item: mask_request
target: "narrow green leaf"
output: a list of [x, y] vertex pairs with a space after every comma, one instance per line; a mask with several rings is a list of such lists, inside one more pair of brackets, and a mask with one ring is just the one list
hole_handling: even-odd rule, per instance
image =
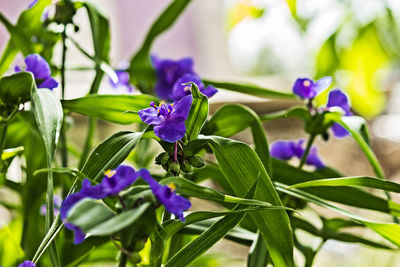
[[25, 36], [23, 32], [21, 32], [18, 28], [13, 25], [6, 19], [2, 13], [0, 13], [0, 20], [6, 28], [11, 36], [12, 39], [19, 49], [25, 54], [29, 54], [30, 51], [32, 51], [31, 43], [29, 39]]
[[356, 187], [359, 186], [385, 190], [385, 191], [392, 192], [400, 193], [400, 184], [393, 182], [389, 181], [385, 181], [377, 178], [364, 176], [360, 176], [356, 177], [333, 178], [317, 180], [296, 184], [291, 186], [293, 188], [316, 187], [314, 186], [352, 186]]
[[286, 93], [273, 90], [260, 87], [255, 85], [224, 82], [220, 82], [209, 80], [203, 80], [203, 81], [207, 87], [207, 85], [212, 85], [218, 88], [247, 94], [266, 98], [293, 99], [295, 98], [293, 94], [289, 93]]
[[186, 128], [186, 133], [189, 141], [197, 139], [198, 135], [200, 132], [208, 116], [208, 100], [207, 96], [203, 95], [200, 91], [198, 87], [195, 83], [191, 83], [191, 90], [193, 98], [192, 104], [190, 110], [188, 117], [185, 122]]
[[0, 99], [4, 104], [9, 105], [13, 104], [14, 105], [18, 105], [26, 102], [30, 100], [31, 96], [31, 92], [35, 83], [34, 79], [31, 73], [25, 72], [20, 72], [9, 76], [6, 76], [0, 79]]
[[260, 233], [259, 232], [253, 242], [249, 252], [247, 264], [247, 267], [263, 267], [267, 266], [268, 258], [268, 250], [266, 246], [265, 242]]
[[302, 106], [297, 106], [299, 107], [294, 107], [290, 109], [281, 111], [274, 112], [262, 115], [260, 115], [260, 120], [263, 121], [286, 118], [297, 118], [301, 119], [305, 121], [309, 121], [311, 118], [310, 113], [306, 108]]
[[[258, 178], [260, 181], [255, 193], [255, 199], [266, 201], [274, 205], [282, 205], [279, 197], [265, 169], [256, 153], [247, 144], [229, 139], [213, 136], [202, 137], [202, 139], [208, 140], [210, 146], [213, 151], [223, 173], [228, 183], [235, 194], [240, 197], [245, 195], [246, 191], [254, 182]], [[268, 248], [273, 262], [277, 266], [293, 266], [293, 245], [292, 232], [288, 217], [285, 211], [277, 211], [252, 213], [250, 215], [265, 239]]]
[[158, 101], [155, 97], [147, 95], [90, 95], [85, 97], [69, 100], [63, 100], [62, 104], [65, 110], [74, 112], [116, 123], [123, 124], [128, 124], [142, 122], [137, 113], [140, 110], [149, 107], [150, 101]]
[[290, 195], [307, 201], [329, 209], [350, 218], [363, 224], [400, 248], [400, 225], [393, 223], [387, 223], [377, 222], [364, 218], [344, 209], [340, 208], [329, 203], [316, 196], [310, 194], [298, 189], [288, 189], [287, 185], [276, 183], [276, 188], [280, 191], [286, 193]]
[[149, 30], [140, 48], [132, 58], [130, 63], [130, 67], [128, 71], [130, 75], [130, 81], [138, 87], [145, 92], [150, 92], [154, 87], [155, 79], [156, 79], [154, 70], [151, 63], [150, 57], [150, 53], [151, 47], [155, 39], [162, 33], [166, 30], [173, 25], [190, 1], [191, 0], [174, 0], [159, 16], [153, 24]]
[[92, 153], [86, 162], [81, 172], [85, 174], [94, 181], [97, 181], [103, 175], [106, 170], [115, 168], [126, 158], [140, 140], [144, 132], [137, 132], [121, 131], [111, 136], [102, 142]]

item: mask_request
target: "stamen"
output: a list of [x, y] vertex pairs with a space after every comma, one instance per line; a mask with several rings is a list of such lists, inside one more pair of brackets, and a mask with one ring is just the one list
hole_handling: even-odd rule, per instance
[[107, 170], [104, 174], [106, 176], [109, 178], [110, 178], [114, 175], [116, 174], [116, 170], [109, 170], [111, 169]]
[[175, 191], [176, 189], [176, 185], [173, 183], [171, 183], [167, 185], [172, 191]]
[[308, 80], [305, 80], [303, 83], [303, 84], [305, 87], [309, 87], [311, 84], [312, 83]]

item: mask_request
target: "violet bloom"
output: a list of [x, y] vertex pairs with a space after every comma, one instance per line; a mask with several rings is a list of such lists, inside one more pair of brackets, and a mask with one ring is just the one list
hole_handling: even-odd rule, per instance
[[105, 197], [116, 195], [118, 194], [132, 184], [133, 184], [137, 177], [137, 175], [132, 167], [124, 165], [120, 165], [114, 170], [108, 170], [105, 175], [101, 182], [102, 191]]
[[[25, 59], [26, 68], [25, 71], [30, 72], [32, 73], [35, 79], [36, 84], [38, 88], [47, 88], [51, 90], [57, 87], [58, 83], [55, 79], [51, 77], [51, 70], [49, 65], [45, 59], [39, 55], [37, 54], [29, 54]], [[20, 72], [21, 68], [18, 66], [16, 66], [15, 69], [16, 72]]]
[[[62, 202], [62, 198], [58, 197], [60, 196], [55, 195], [53, 199], [54, 205], [54, 216], [57, 216], [59, 212]], [[46, 204], [42, 204], [40, 208], [40, 214], [43, 216], [45, 216], [47, 211], [46, 206]]]
[[[327, 106], [329, 108], [336, 107], [340, 107], [344, 112], [344, 116], [352, 116], [351, 108], [350, 103], [347, 96], [339, 89], [334, 89], [336, 90], [332, 90], [329, 94]], [[334, 123], [331, 127], [331, 128], [333, 132], [336, 137], [341, 138], [346, 137], [349, 133], [344, 127], [337, 123]]]
[[[282, 160], [288, 160], [294, 157], [301, 159], [305, 151], [303, 147], [304, 141], [303, 139], [296, 141], [277, 141], [271, 144], [270, 151], [271, 157]], [[305, 163], [310, 166], [314, 166], [318, 169], [326, 167], [325, 166], [319, 157], [317, 153], [317, 147], [312, 146], [307, 156]]]
[[29, 9], [36, 5], [36, 2], [37, 4], [38, 0], [32, 0], [30, 4], [28, 6]]
[[152, 101], [150, 104], [151, 107], [139, 111], [139, 115], [142, 121], [149, 125], [154, 125], [154, 134], [163, 140], [168, 142], [173, 143], [183, 138], [185, 134], [186, 130], [185, 121], [187, 119], [190, 109], [193, 98], [189, 95], [184, 97], [179, 101], [173, 104], [165, 104], [164, 105], [162, 101], [158, 107]]
[[193, 82], [198, 86], [200, 91], [208, 97], [213, 96], [217, 91], [216, 87], [210, 86], [205, 87], [200, 78], [193, 70], [193, 59], [188, 57], [179, 60], [161, 59], [153, 55], [151, 58], [154, 69], [155, 69], [157, 80], [155, 87], [156, 94], [162, 99], [166, 101], [177, 101], [191, 93], [190, 86], [183, 85], [184, 83]]
[[19, 265], [17, 266], [20, 267], [36, 267], [36, 265], [32, 262], [28, 260], [25, 261]]
[[332, 78], [328, 76], [329, 77], [324, 77], [315, 82], [312, 80], [308, 78], [298, 78], [293, 86], [293, 93], [302, 99], [311, 99], [315, 98], [318, 94], [326, 89], [330, 86], [332, 82]]
[[110, 78], [109, 77], [109, 81], [111, 85], [114, 89], [119, 89], [121, 88], [125, 90], [129, 93], [132, 93], [133, 89], [129, 82], [129, 74], [127, 71], [123, 70], [117, 70], [115, 72], [117, 76], [118, 80], [116, 83]]
[[185, 220], [183, 212], [187, 210], [191, 207], [191, 202], [187, 199], [183, 197], [176, 194], [173, 190], [175, 186], [162, 185], [158, 183], [155, 179], [151, 177], [150, 173], [145, 169], [140, 169], [140, 175], [149, 185], [153, 193], [156, 197], [164, 206], [167, 211], [177, 216], [180, 220], [184, 222]]
[[187, 73], [189, 74], [185, 74], [178, 79], [175, 83], [172, 90], [172, 94], [174, 101], [177, 101], [181, 99], [185, 96], [191, 94], [191, 85], [186, 83], [192, 82], [195, 83], [198, 87], [201, 93], [207, 96], [208, 98], [214, 95], [218, 90], [214, 87], [210, 85], [206, 87], [204, 85], [199, 76], [195, 74], [191, 74]]

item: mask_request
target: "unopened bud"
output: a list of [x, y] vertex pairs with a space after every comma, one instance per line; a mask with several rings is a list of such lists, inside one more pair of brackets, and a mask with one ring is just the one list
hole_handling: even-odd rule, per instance
[[201, 168], [205, 166], [205, 164], [203, 158], [197, 155], [195, 155], [193, 156], [188, 158], [189, 162], [193, 167], [197, 168]]
[[138, 252], [133, 252], [129, 255], [128, 259], [131, 263], [136, 264], [140, 263], [142, 259], [141, 258], [141, 257]]
[[169, 154], [165, 152], [161, 153], [155, 158], [155, 164], [159, 165], [163, 165], [167, 163], [169, 158]]
[[174, 161], [170, 161], [168, 165], [169, 165], [169, 170], [173, 175], [177, 176], [179, 174], [180, 170], [180, 164]]
[[192, 166], [189, 162], [189, 161], [185, 159], [185, 160], [182, 161], [180, 165], [181, 170], [186, 173], [189, 173], [193, 171], [193, 167]]

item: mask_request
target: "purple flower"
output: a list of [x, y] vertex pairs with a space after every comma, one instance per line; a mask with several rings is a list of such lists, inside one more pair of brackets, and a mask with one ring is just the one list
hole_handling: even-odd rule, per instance
[[[288, 160], [294, 157], [301, 159], [305, 151], [303, 147], [304, 139], [301, 139], [297, 141], [277, 141], [271, 144], [270, 151], [271, 156], [278, 159], [283, 160]], [[317, 153], [317, 147], [312, 146], [308, 154], [305, 162], [307, 165], [314, 166], [318, 169], [324, 167], [324, 165]]]
[[125, 90], [130, 93], [132, 93], [133, 89], [129, 82], [129, 74], [127, 71], [121, 70], [119, 70], [115, 71], [115, 72], [117, 76], [118, 80], [117, 82], [114, 82], [110, 77], [109, 80], [110, 83], [114, 89], [119, 89], [121, 88]]
[[105, 197], [116, 195], [120, 192], [125, 189], [132, 184], [136, 179], [136, 175], [135, 171], [132, 167], [124, 165], [119, 165], [116, 169], [112, 171], [110, 170], [106, 172], [104, 177], [101, 183], [102, 191]]
[[158, 107], [152, 101], [150, 104], [151, 107], [146, 109], [140, 110], [139, 113], [141, 120], [147, 124], [154, 126], [154, 134], [163, 140], [168, 142], [173, 143], [183, 138], [186, 132], [185, 121], [187, 119], [190, 109], [192, 101], [193, 100], [191, 95], [189, 95], [184, 97], [179, 101], [173, 104], [165, 104], [164, 105], [162, 101]]
[[[39, 55], [37, 54], [31, 54], [26, 57], [25, 60], [26, 67], [25, 71], [31, 72], [35, 78], [36, 84], [38, 88], [47, 88], [51, 90], [57, 87], [58, 83], [55, 79], [51, 77], [51, 70], [49, 65], [45, 59]], [[18, 66], [16, 66], [15, 69], [16, 72], [20, 72], [21, 68]]]
[[[334, 89], [336, 90], [332, 90], [329, 94], [327, 106], [328, 108], [337, 107], [341, 108], [344, 112], [344, 116], [352, 116], [351, 108], [350, 103], [347, 96], [339, 89]], [[333, 132], [336, 137], [341, 138], [346, 137], [349, 133], [344, 127], [337, 123], [334, 123], [331, 127], [331, 128]]]
[[200, 91], [208, 97], [213, 96], [218, 90], [212, 86], [205, 87], [200, 78], [193, 70], [193, 59], [188, 57], [179, 60], [161, 59], [153, 55], [151, 58], [153, 66], [156, 72], [157, 82], [155, 88], [156, 94], [162, 99], [166, 101], [177, 101], [191, 93], [190, 86], [184, 85], [182, 83], [194, 82], [198, 86]]
[[39, 0], [32, 0], [30, 4], [29, 3], [28, 8], [33, 8], [31, 7], [35, 6], [38, 1]]
[[32, 262], [28, 260], [25, 261], [19, 265], [17, 266], [20, 267], [36, 267], [36, 265]]
[[315, 82], [308, 78], [298, 78], [293, 86], [293, 93], [299, 97], [303, 99], [312, 99], [318, 95], [321, 92], [326, 89], [330, 86], [332, 82], [332, 78], [330, 77], [324, 77]]
[[191, 206], [191, 202], [187, 199], [183, 197], [176, 194], [173, 190], [175, 186], [162, 185], [158, 183], [155, 179], [151, 177], [150, 173], [145, 169], [141, 169], [139, 172], [141, 177], [148, 183], [153, 193], [156, 197], [164, 206], [167, 211], [173, 214], [178, 217], [182, 222], [186, 221], [183, 215], [183, 211], [188, 210]]
[[[59, 212], [62, 203], [62, 199], [59, 196], [55, 195], [53, 199], [54, 205], [54, 215], [56, 216]], [[47, 211], [46, 208], [46, 204], [42, 204], [40, 208], [40, 214], [43, 216], [45, 216]]]

